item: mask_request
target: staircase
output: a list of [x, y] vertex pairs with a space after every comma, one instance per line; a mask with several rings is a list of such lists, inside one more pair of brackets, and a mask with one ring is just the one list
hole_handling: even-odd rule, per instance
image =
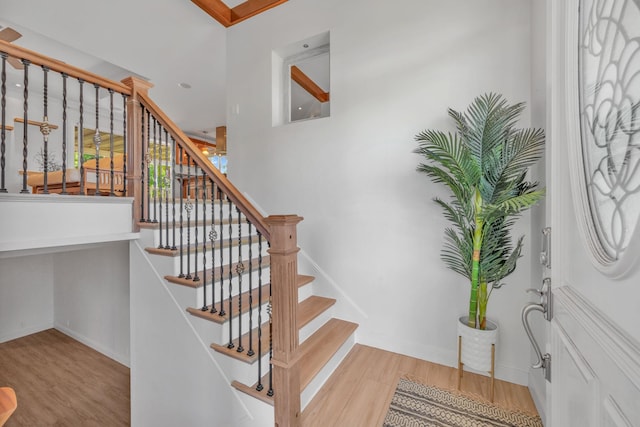
[[[220, 365], [229, 367], [229, 377], [233, 379], [231, 385], [239, 391], [269, 405], [274, 405], [274, 397], [278, 391], [273, 389], [273, 373], [269, 362], [273, 352], [269, 338], [275, 333], [270, 322], [269, 306], [271, 257], [266, 242], [255, 229], [236, 218], [229, 219], [229, 205], [225, 200], [206, 201], [200, 212], [205, 212], [205, 218], [200, 218], [197, 223], [191, 220], [187, 229], [187, 216], [176, 213], [176, 228], [183, 224], [183, 240], [201, 236], [199, 244], [191, 241], [180, 250], [178, 244], [175, 249], [166, 249], [166, 222], [162, 230], [159, 222], [139, 222], [141, 237], [140, 241], [157, 271], [189, 316], [189, 320], [202, 339], [209, 345], [216, 358], [230, 359]], [[301, 410], [306, 406], [355, 343], [354, 334], [357, 324], [332, 317], [332, 309], [337, 300], [317, 295], [313, 276], [296, 274], [297, 303], [296, 312], [299, 344], [299, 387]], [[202, 236], [216, 236], [219, 240], [202, 244]], [[172, 213], [162, 220], [174, 224]], [[207, 253], [206, 260], [202, 260], [202, 247]], [[187, 199], [182, 199], [182, 206], [187, 205]], [[212, 211], [218, 217], [212, 218]]]
[[[203, 407], [220, 390], [209, 383], [227, 381], [251, 401], [273, 406], [271, 420], [261, 419], [262, 425], [300, 426], [300, 413], [354, 344], [357, 324], [331, 317], [335, 299], [323, 297], [312, 276], [298, 274], [296, 226], [303, 219], [294, 215], [264, 217], [148, 96], [151, 83], [132, 76], [118, 83], [0, 40], [2, 79], [0, 127], [0, 193], [56, 193], [81, 198], [83, 194], [107, 195], [124, 203], [133, 216], [129, 235], [140, 231], [140, 240], [130, 245], [130, 275], [132, 364], [132, 423], [145, 424], [159, 402], [166, 402], [175, 384], [191, 387]], [[170, 332], [175, 334], [167, 343], [181, 346], [170, 356], [198, 363], [202, 373], [184, 367], [177, 376], [170, 357], [153, 364]], [[6, 122], [11, 115], [22, 125], [22, 145], [12, 144], [6, 134], [15, 128]], [[41, 174], [29, 170], [29, 152], [42, 148], [43, 166]], [[94, 124], [92, 161], [85, 161], [85, 125]], [[9, 58], [22, 62], [23, 71], [4, 73]], [[9, 97], [5, 89], [20, 81], [23, 89]], [[54, 154], [63, 160], [59, 170], [48, 164]], [[42, 122], [30, 120], [41, 111], [33, 112], [34, 105], [43, 107]], [[62, 93], [48, 93], [58, 87], [47, 82], [62, 79]], [[29, 76], [29, 67], [40, 70], [42, 81]], [[74, 131], [79, 135], [78, 151], [74, 153]], [[162, 414], [183, 415], [190, 407], [181, 412], [167, 410]], [[23, 106], [19, 111], [8, 112], [7, 106]], [[193, 344], [206, 348], [206, 358], [201, 357], [201, 349]], [[59, 124], [49, 123], [49, 117], [59, 118]], [[122, 146], [116, 148], [116, 135], [122, 140]], [[233, 399], [221, 399], [218, 407]], [[207, 373], [217, 377], [202, 380]], [[191, 418], [200, 422], [200, 412]], [[216, 369], [208, 368], [209, 357]], [[31, 180], [42, 177], [41, 185]], [[49, 133], [59, 128], [55, 138]], [[195, 402], [180, 403], [195, 406]]]

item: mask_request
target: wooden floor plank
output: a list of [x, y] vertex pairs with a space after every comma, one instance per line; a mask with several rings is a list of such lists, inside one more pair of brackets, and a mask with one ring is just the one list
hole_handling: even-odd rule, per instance
[[6, 427], [29, 426], [130, 426], [130, 376], [128, 368], [120, 364], [54, 329], [50, 329], [39, 333], [0, 344], [0, 384], [14, 388], [19, 406], [5, 425]]
[[[377, 426], [382, 424], [399, 378], [409, 377], [416, 381], [455, 391], [457, 380], [457, 369], [378, 349], [357, 344], [304, 410], [301, 418], [303, 427], [327, 426]], [[537, 415], [535, 406], [529, 392], [526, 387], [502, 381], [496, 379], [495, 404], [505, 408]], [[484, 376], [465, 372], [462, 383], [462, 395], [488, 400], [490, 379]]]

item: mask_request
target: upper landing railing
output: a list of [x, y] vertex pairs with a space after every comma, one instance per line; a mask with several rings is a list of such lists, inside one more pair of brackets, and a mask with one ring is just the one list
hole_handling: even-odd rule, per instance
[[[116, 82], [4, 41], [0, 41], [1, 74], [0, 79], [0, 193], [16, 193], [127, 196], [133, 198], [133, 231], [148, 223], [160, 230], [159, 250], [177, 253], [196, 262], [187, 262], [178, 279], [200, 283], [204, 298], [203, 310], [221, 317], [228, 313], [230, 334], [229, 347], [248, 354], [257, 353], [257, 389], [274, 398], [275, 423], [281, 427], [299, 425], [300, 404], [299, 385], [299, 351], [297, 313], [297, 258], [296, 225], [302, 219], [296, 216], [273, 216], [265, 218], [211, 162], [149, 97], [150, 83], [135, 77]], [[261, 309], [257, 310], [257, 321], [249, 314], [248, 325], [241, 325], [242, 316], [238, 316], [234, 326], [232, 312], [242, 313], [243, 298], [237, 298], [238, 308], [231, 306], [232, 277], [238, 277], [239, 287], [235, 292], [249, 294], [249, 307], [267, 307], [268, 321], [264, 323]], [[254, 260], [250, 248], [248, 257], [239, 248], [232, 258], [230, 247], [241, 248], [245, 238], [240, 233], [247, 233], [249, 246], [268, 246], [270, 284], [263, 284], [260, 272], [254, 284], [252, 270], [262, 272], [262, 254], [260, 250]], [[257, 330], [259, 343], [242, 342], [242, 333], [246, 330]], [[239, 278], [248, 270], [248, 284]], [[262, 366], [262, 355], [268, 358], [268, 366]], [[228, 305], [223, 305], [226, 288]], [[266, 337], [261, 333], [268, 324]], [[259, 301], [251, 301], [255, 293]]]

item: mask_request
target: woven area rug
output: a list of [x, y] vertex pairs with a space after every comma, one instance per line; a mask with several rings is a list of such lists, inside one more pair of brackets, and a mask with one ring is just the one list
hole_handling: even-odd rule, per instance
[[413, 382], [407, 379], [401, 378], [397, 386], [382, 427], [416, 427], [420, 426], [429, 427], [479, 427], [483, 426], [514, 427], [543, 427], [540, 417], [507, 410], [441, 389]]

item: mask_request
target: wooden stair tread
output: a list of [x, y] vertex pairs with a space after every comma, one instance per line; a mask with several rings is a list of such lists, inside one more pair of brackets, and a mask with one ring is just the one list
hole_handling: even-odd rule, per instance
[[[339, 319], [332, 318], [328, 322], [306, 341], [300, 346], [301, 358], [299, 363], [300, 369], [300, 393], [304, 390], [323, 367], [332, 357], [358, 326], [357, 324]], [[268, 372], [263, 376], [261, 381], [264, 387], [262, 391], [256, 391], [257, 382], [253, 386], [249, 386], [237, 381], [232, 381], [232, 386], [238, 390], [273, 406], [273, 397], [267, 395], [268, 383]]]
[[231, 385], [239, 391], [249, 395], [262, 401], [272, 406], [274, 405], [273, 396], [268, 396], [268, 374], [262, 377], [262, 383], [264, 388], [260, 391], [256, 391], [257, 383], [252, 386], [248, 386], [236, 380], [232, 381]]
[[308, 284], [314, 281], [315, 277], [314, 276], [302, 275], [298, 275], [297, 278], [297, 284], [298, 288], [299, 288]]
[[[221, 345], [219, 344], [213, 343], [209, 346], [217, 352], [224, 354], [236, 359], [250, 364], [256, 361], [259, 355], [264, 356], [269, 350], [268, 346], [269, 328], [269, 323], [268, 321], [262, 324], [261, 329], [263, 338], [261, 343], [259, 342], [258, 335], [258, 327], [254, 328], [250, 333], [245, 333], [242, 337], [242, 343], [245, 351], [239, 352], [238, 353], [239, 339], [233, 339], [234, 348], [229, 348], [226, 343]], [[249, 337], [251, 333], [254, 354], [249, 356]]]
[[357, 324], [340, 319], [332, 318], [299, 346], [300, 356], [300, 382], [301, 392], [307, 387], [312, 380], [332, 357], [357, 328]]
[[[231, 342], [235, 345], [229, 349], [228, 343], [222, 344], [213, 343], [209, 346], [216, 351], [247, 363], [252, 363], [256, 361], [259, 354], [264, 355], [268, 348], [265, 347], [261, 349], [257, 347], [259, 341], [258, 336], [258, 327], [252, 329], [251, 334], [251, 338], [253, 345], [254, 355], [248, 355], [249, 338], [250, 334], [246, 332], [242, 337], [242, 343], [245, 351], [237, 352], [240, 340], [236, 338]], [[297, 314], [299, 328], [303, 327], [335, 303], [335, 299], [333, 299], [317, 296], [311, 296], [299, 304], [299, 308]], [[263, 346], [267, 346], [267, 339], [269, 335], [269, 322], [264, 322], [261, 327], [263, 340], [262, 341]], [[198, 315], [196, 312], [192, 314]]]
[[[207, 305], [208, 310], [204, 311], [200, 308], [189, 307], [187, 310], [192, 315], [221, 324], [225, 323], [229, 317], [228, 313], [222, 316], [217, 313], [210, 313], [211, 305]], [[314, 280], [314, 276], [297, 275], [297, 283], [298, 287], [304, 286]], [[239, 312], [238, 294], [232, 298], [231, 304], [232, 308], [232, 317], [237, 317]], [[249, 292], [246, 291], [241, 294], [242, 300], [243, 313], [249, 310]], [[258, 304], [259, 288], [255, 287], [252, 291], [252, 307], [256, 307]], [[263, 303], [268, 302], [269, 290], [270, 283], [262, 286]], [[223, 301], [223, 308], [226, 312], [228, 308], [229, 302], [228, 298]], [[216, 304], [216, 309], [219, 309], [219, 304]]]
[[[169, 282], [180, 285], [194, 288], [198, 288], [203, 285], [203, 280], [195, 281], [192, 279], [181, 278], [177, 276], [168, 276], [170, 275], [164, 277]], [[210, 282], [210, 277], [216, 277], [216, 281], [219, 281], [221, 267], [217, 267], [214, 269], [207, 269], [207, 276]], [[258, 272], [259, 258], [254, 258], [251, 262], [251, 270], [254, 272]], [[270, 266], [270, 256], [262, 256], [262, 268], [264, 269]], [[238, 275], [236, 268], [239, 262], [236, 262], [231, 265], [232, 278]], [[228, 279], [229, 265], [225, 265], [222, 270], [224, 280]], [[197, 272], [197, 277], [204, 278], [204, 270]], [[250, 270], [249, 266], [245, 265], [243, 274], [248, 274]]]
[[[228, 298], [223, 301], [222, 306], [225, 311], [225, 315], [220, 315], [218, 312], [214, 313], [210, 313], [211, 305], [207, 306], [207, 310], [205, 312], [200, 308], [189, 307], [187, 310], [192, 315], [221, 324], [225, 323], [230, 317], [228, 312], [229, 302]], [[245, 290], [242, 294], [233, 296], [231, 300], [231, 309], [232, 307], [231, 317], [236, 317], [240, 314], [239, 299], [240, 297], [242, 301], [242, 313], [249, 311], [249, 292]], [[254, 288], [251, 293], [252, 301], [251, 308], [257, 307], [259, 303], [259, 288]], [[269, 284], [264, 284], [262, 288], [263, 303], [268, 302], [269, 290]], [[219, 309], [219, 305], [216, 305], [216, 309]]]
[[[245, 245], [249, 243], [249, 237], [242, 237], [241, 239], [233, 238], [230, 244], [228, 239], [224, 239], [222, 245], [219, 240], [215, 242], [214, 247], [216, 249], [232, 247], [236, 247], [240, 244]], [[175, 257], [180, 255], [180, 249], [168, 249], [162, 248], [146, 247], [145, 251], [151, 254], [165, 256]], [[211, 250], [212, 244], [208, 241], [205, 245], [206, 250]], [[194, 253], [196, 248], [195, 242], [190, 245], [191, 248], [191, 252]], [[201, 253], [202, 243], [198, 243], [197, 248], [198, 252]], [[252, 242], [257, 243], [257, 236], [252, 236]], [[186, 244], [182, 254], [186, 253]]]
[[336, 300], [331, 298], [322, 297], [313, 295], [299, 303], [297, 313], [297, 322], [299, 329], [305, 326], [323, 312], [335, 304]]

